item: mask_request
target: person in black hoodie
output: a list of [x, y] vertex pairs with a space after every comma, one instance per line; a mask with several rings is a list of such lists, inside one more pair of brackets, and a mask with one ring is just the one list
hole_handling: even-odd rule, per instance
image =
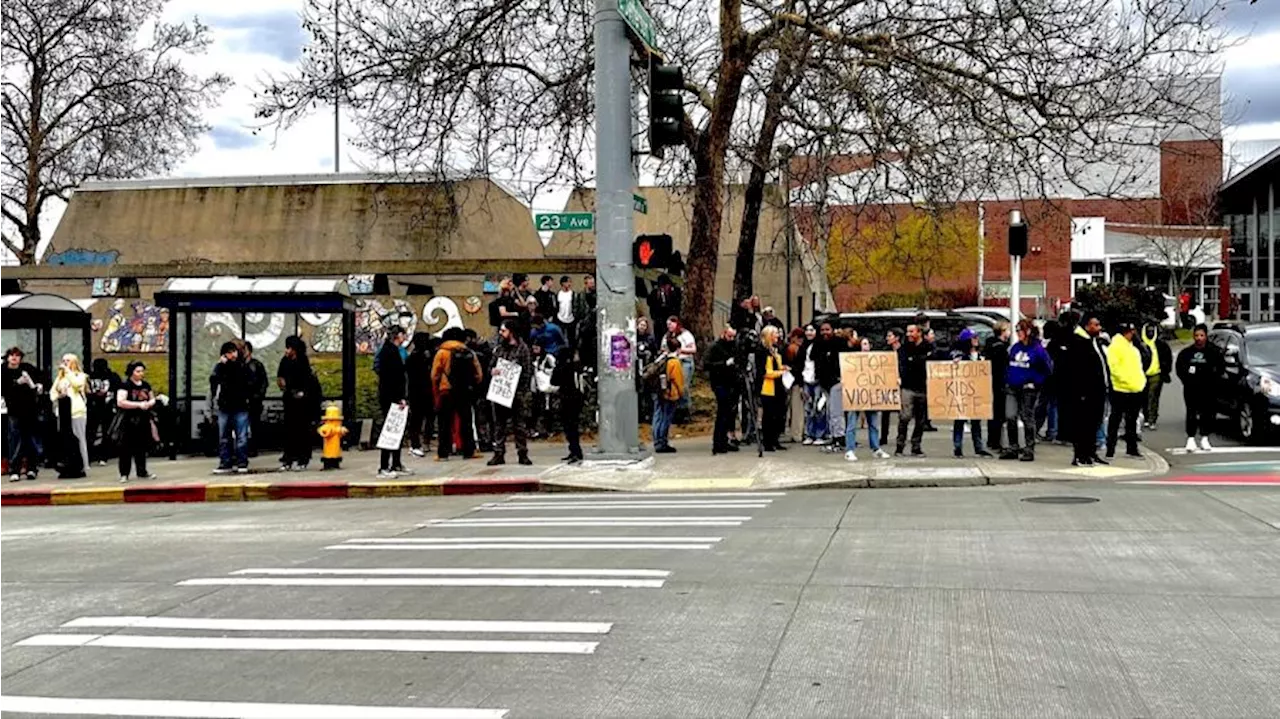
[[[407, 390], [405, 363], [401, 353], [401, 346], [406, 343], [405, 332], [402, 327], [394, 326], [388, 329], [386, 340], [380, 349], [376, 359], [378, 382], [378, 395], [381, 418], [381, 424], [385, 430], [386, 418], [392, 406], [406, 406]], [[394, 478], [399, 474], [410, 474], [401, 461], [401, 451], [398, 447], [392, 450], [382, 449], [380, 459], [379, 478]]]
[[1006, 401], [1007, 373], [1009, 358], [1008, 351], [1009, 347], [1010, 329], [1008, 323], [998, 322], [995, 326], [993, 336], [988, 339], [982, 354], [991, 364], [992, 378], [993, 417], [987, 423], [987, 446], [990, 451], [1001, 452], [1005, 448], [1002, 439], [1006, 421]]
[[1110, 372], [1106, 356], [1106, 349], [1100, 338], [1101, 322], [1098, 316], [1092, 314], [1085, 317], [1081, 325], [1073, 330], [1066, 358], [1066, 369], [1060, 397], [1070, 419], [1069, 429], [1074, 449], [1072, 466], [1088, 466], [1108, 463], [1097, 455], [1097, 434], [1102, 422], [1106, 399], [1111, 387]]
[[285, 338], [285, 352], [277, 368], [277, 385], [282, 394], [283, 414], [283, 439], [280, 471], [303, 471], [308, 467], [313, 448], [314, 425], [320, 419], [321, 389], [309, 363], [306, 344], [300, 337], [292, 335]]
[[533, 294], [538, 306], [538, 313], [549, 321], [554, 318], [557, 306], [556, 292], [554, 288], [552, 276], [548, 275], [541, 276], [540, 287]]
[[233, 342], [226, 342], [221, 346], [219, 361], [215, 364], [210, 377], [210, 397], [216, 409], [219, 435], [219, 462], [214, 474], [226, 474], [231, 472], [248, 473], [247, 447], [250, 428], [249, 417], [249, 384], [245, 365], [240, 359], [238, 346]]
[[86, 435], [89, 445], [91, 464], [104, 467], [109, 457], [110, 440], [107, 435], [115, 410], [114, 400], [116, 391], [122, 382], [120, 376], [111, 369], [107, 359], [97, 357], [92, 364], [92, 369], [89, 375], [89, 386], [87, 396], [87, 422]]
[[36, 442], [38, 403], [45, 386], [44, 380], [39, 371], [32, 365], [23, 361], [25, 353], [17, 346], [8, 349], [3, 367], [3, 396], [6, 407], [6, 415], [10, 482], [20, 481], [24, 459], [26, 463], [26, 479], [34, 480], [38, 477], [39, 457]]
[[438, 340], [433, 340], [428, 332], [418, 332], [414, 334], [410, 353], [405, 363], [407, 382], [409, 413], [407, 429], [412, 454], [417, 457], [424, 458], [430, 449], [429, 445], [434, 424], [434, 400], [431, 387], [431, 371], [435, 347], [439, 344]]
[[580, 442], [580, 425], [583, 403], [582, 380], [575, 357], [575, 350], [571, 347], [562, 347], [556, 355], [556, 364], [552, 373], [551, 384], [557, 388], [559, 399], [559, 412], [569, 453], [562, 459], [572, 464], [582, 461], [584, 457]]
[[935, 349], [924, 341], [920, 327], [912, 323], [906, 328], [907, 340], [898, 352], [901, 387], [901, 413], [898, 426], [895, 454], [901, 457], [905, 448], [909, 423], [914, 422], [914, 429], [911, 435], [911, 455], [924, 456], [921, 444], [925, 429], [924, 424], [927, 411], [926, 364]]
[[[1223, 370], [1224, 360], [1219, 348], [1207, 342], [1207, 325], [1199, 324], [1193, 329], [1193, 344], [1179, 352], [1176, 362], [1176, 373], [1183, 387], [1183, 394], [1186, 410], [1187, 452], [1212, 450], [1208, 436], [1212, 429], [1216, 414], [1215, 385]], [[1195, 443], [1198, 435], [1201, 443]]]
[[730, 442], [729, 436], [733, 428], [739, 404], [739, 389], [742, 383], [740, 369], [737, 365], [736, 354], [736, 343], [737, 331], [731, 327], [726, 327], [719, 338], [706, 353], [704, 361], [709, 374], [709, 383], [716, 397], [716, 415], [713, 434], [713, 455], [738, 451], [738, 446]]

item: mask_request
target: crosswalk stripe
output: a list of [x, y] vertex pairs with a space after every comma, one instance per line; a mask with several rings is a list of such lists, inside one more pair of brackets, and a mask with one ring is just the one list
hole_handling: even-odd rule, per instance
[[425, 578], [415, 577], [394, 578], [386, 577], [358, 577], [346, 578], [314, 577], [217, 577], [189, 579], [177, 582], [175, 586], [306, 586], [433, 587], [580, 587], [603, 588], [661, 588], [665, 580], [655, 579], [569, 578], [534, 578], [512, 577], [479, 578], [457, 577]]
[[458, 537], [368, 538], [349, 539], [345, 543], [385, 543], [394, 544], [411, 543], [434, 544], [479, 543], [498, 543], [509, 542], [532, 543], [612, 542], [621, 543], [712, 543], [721, 541], [722, 537], [633, 536], [548, 537], [526, 537], [515, 535], [514, 536]]
[[[590, 510], [637, 509], [694, 509], [698, 510], [717, 509], [765, 509], [770, 506], [766, 503], [727, 502], [723, 503], [704, 502], [694, 503], [627, 502], [605, 503], [591, 503]], [[537, 503], [536, 507], [526, 503], [507, 504], [503, 503], [489, 503], [478, 508], [479, 511], [524, 511], [567, 510], [580, 511], [584, 509], [584, 505], [580, 503], [555, 504], [551, 503]]]
[[350, 719], [355, 716], [364, 719], [502, 719], [508, 715], [507, 709], [489, 709], [367, 706], [349, 705], [233, 702], [217, 701], [151, 700], [100, 698], [76, 698], [6, 695], [0, 697], [0, 704], [6, 712], [40, 714], [94, 716], [167, 717], [185, 719]]
[[438, 524], [451, 524], [461, 522], [482, 522], [496, 524], [508, 522], [557, 521], [664, 521], [686, 522], [709, 521], [737, 521], [742, 522], [750, 520], [751, 516], [729, 515], [720, 516], [631, 516], [613, 517], [605, 516], [595, 517], [591, 516], [577, 517], [551, 516], [512, 517], [437, 519], [428, 521], [427, 525]]
[[64, 623], [62, 628], [109, 627], [163, 629], [189, 629], [215, 631], [261, 631], [332, 632], [449, 632], [494, 633], [580, 634], [606, 634], [613, 628], [611, 623], [588, 622], [529, 621], [349, 619], [345, 620], [319, 619], [194, 618], [159, 616], [86, 616]]
[[567, 543], [563, 544], [547, 543], [478, 543], [473, 544], [432, 545], [428, 544], [346, 544], [325, 546], [324, 550], [403, 551], [408, 550], [431, 551], [466, 550], [628, 550], [652, 549], [685, 550], [712, 549], [712, 544], [685, 544], [663, 543], [648, 544], [630, 543]]
[[669, 570], [633, 569], [606, 569], [512, 568], [494, 569], [486, 568], [258, 568], [248, 568], [231, 572], [232, 575], [312, 576], [317, 575], [344, 576], [524, 576], [643, 577], [664, 578], [670, 576]]
[[449, 653], [594, 654], [599, 642], [506, 640], [439, 640], [417, 639], [307, 638], [137, 635], [119, 634], [43, 634], [17, 642], [17, 646], [98, 647], [140, 649], [173, 649], [259, 651], [361, 651]]
[[548, 501], [552, 502], [573, 501], [589, 504], [599, 501], [613, 501], [626, 499], [681, 498], [713, 497], [718, 499], [736, 497], [746, 497], [753, 498], [785, 496], [786, 492], [765, 492], [690, 492], [616, 493], [608, 492], [589, 494], [567, 494], [557, 493], [542, 495], [515, 495], [506, 500], [512, 502], [527, 502], [531, 504]]
[[743, 520], [676, 521], [658, 520], [576, 520], [567, 518], [554, 520], [543, 518], [531, 521], [516, 518], [511, 521], [503, 523], [494, 523], [484, 519], [470, 520], [451, 520], [416, 525], [420, 528], [527, 528], [535, 527], [556, 528], [589, 527], [688, 527], [692, 526], [723, 527], [741, 526]]

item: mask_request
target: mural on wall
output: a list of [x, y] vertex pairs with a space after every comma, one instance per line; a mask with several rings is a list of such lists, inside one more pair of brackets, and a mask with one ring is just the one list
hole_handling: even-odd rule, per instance
[[109, 265], [117, 263], [120, 253], [116, 250], [98, 251], [79, 248], [74, 248], [51, 254], [45, 259], [44, 264], [51, 265], [76, 266]]
[[169, 309], [158, 307], [145, 300], [133, 301], [127, 311], [125, 299], [116, 299], [109, 308], [105, 322], [102, 327], [102, 336], [99, 342], [101, 352], [158, 353], [166, 352], [169, 323]]
[[[414, 308], [408, 301], [397, 299], [392, 301], [392, 306], [388, 309], [379, 299], [363, 298], [356, 301], [355, 324], [356, 352], [363, 354], [375, 354], [385, 341], [388, 328], [398, 325], [411, 335], [420, 329], [438, 336], [447, 328], [464, 326], [456, 301], [449, 297], [437, 296], [426, 301], [421, 312], [421, 328], [419, 328], [419, 317]], [[337, 333], [337, 341], [327, 346], [341, 347], [341, 328], [340, 317], [329, 321], [336, 328], [329, 331]], [[317, 326], [317, 337], [324, 335], [327, 342], [326, 326]], [[321, 350], [315, 347], [319, 340], [313, 338], [312, 346], [317, 352], [338, 350]]]
[[[238, 314], [222, 312], [213, 312], [204, 314], [204, 329], [211, 335], [242, 338], [256, 348], [263, 348], [271, 346], [283, 335], [288, 315], [281, 313], [246, 313], [244, 331], [242, 335]], [[225, 334], [222, 328], [226, 328], [230, 332]]]
[[[308, 313], [301, 313], [300, 317], [303, 323], [312, 327], [309, 342], [312, 351], [318, 353], [339, 353], [342, 349], [342, 315], [325, 313], [320, 314]], [[303, 336], [304, 340], [309, 339]]]

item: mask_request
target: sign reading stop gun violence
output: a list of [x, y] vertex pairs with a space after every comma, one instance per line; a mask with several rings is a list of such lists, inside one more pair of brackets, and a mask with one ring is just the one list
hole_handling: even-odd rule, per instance
[[927, 362], [927, 383], [928, 417], [932, 420], [980, 420], [993, 418], [992, 377], [991, 363], [985, 360], [977, 361], [941, 361]]
[[842, 404], [843, 411], [865, 411], [900, 410], [901, 404], [897, 354], [893, 352], [849, 352], [839, 354], [841, 374]]

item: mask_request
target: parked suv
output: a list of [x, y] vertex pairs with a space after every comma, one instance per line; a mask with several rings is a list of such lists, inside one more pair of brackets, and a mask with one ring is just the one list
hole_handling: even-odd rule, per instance
[[860, 337], [869, 337], [877, 350], [885, 348], [884, 336], [893, 326], [903, 329], [914, 322], [918, 314], [924, 314], [928, 319], [940, 347], [949, 347], [963, 329], [972, 329], [983, 342], [994, 334], [995, 319], [977, 315], [965, 314], [952, 311], [937, 311], [893, 310], [887, 311], [829, 314], [822, 314], [815, 317], [812, 323], [816, 326], [829, 321], [835, 329], [850, 328], [855, 329]]
[[1268, 437], [1280, 436], [1280, 324], [1264, 324], [1248, 325], [1219, 321], [1209, 333], [1209, 340], [1223, 352], [1224, 369], [1217, 395], [1218, 411], [1236, 419], [1236, 428], [1245, 440], [1257, 444], [1263, 443]]

